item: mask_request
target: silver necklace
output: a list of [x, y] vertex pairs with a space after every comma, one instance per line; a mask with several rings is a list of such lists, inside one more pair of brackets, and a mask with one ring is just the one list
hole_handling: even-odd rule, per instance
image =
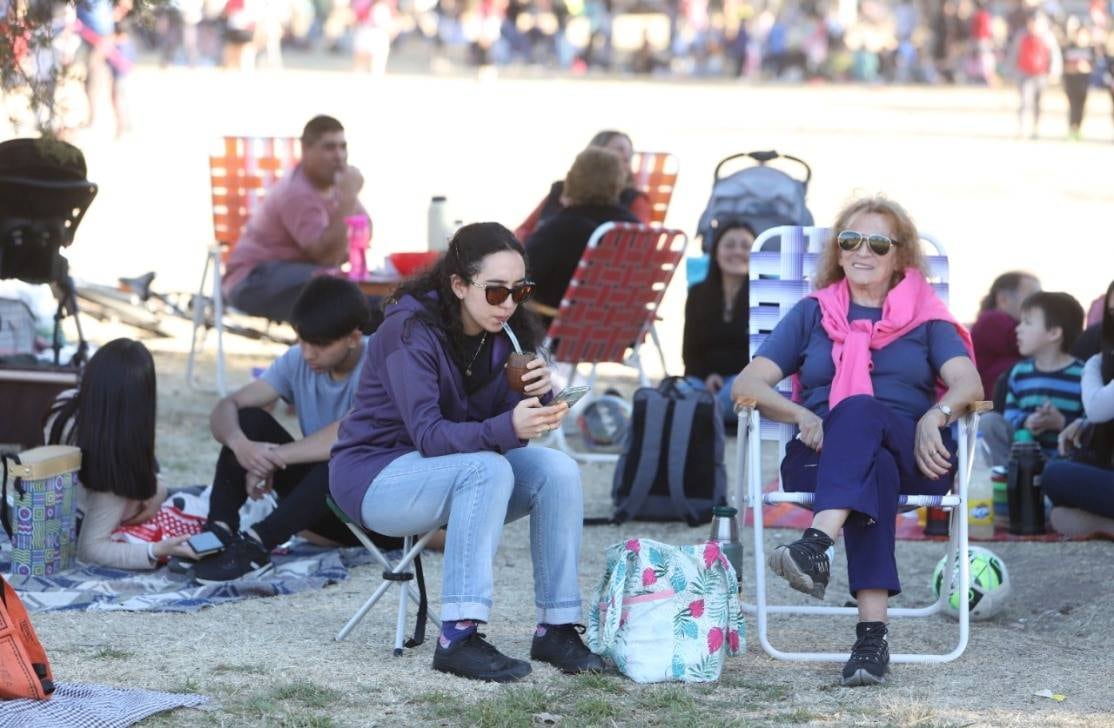
[[471, 359], [466, 366], [465, 371], [465, 375], [470, 377], [472, 374], [472, 367], [480, 353], [486, 341], [487, 331], [484, 332], [479, 345], [476, 350]]

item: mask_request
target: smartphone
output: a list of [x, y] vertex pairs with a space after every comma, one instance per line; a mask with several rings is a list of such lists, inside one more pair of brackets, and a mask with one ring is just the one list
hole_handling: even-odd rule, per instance
[[591, 390], [591, 386], [575, 386], [566, 388], [556, 395], [550, 405], [555, 405], [561, 402], [565, 402], [570, 409]]
[[204, 531], [191, 537], [187, 541], [188, 544], [198, 557], [202, 557], [217, 553], [224, 549], [224, 545], [215, 533], [209, 531]]

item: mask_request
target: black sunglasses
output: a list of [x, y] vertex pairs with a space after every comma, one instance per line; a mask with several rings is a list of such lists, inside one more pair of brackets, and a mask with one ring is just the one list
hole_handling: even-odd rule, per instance
[[879, 234], [865, 235], [856, 231], [846, 230], [839, 233], [837, 237], [837, 242], [842, 251], [851, 252], [858, 250], [865, 241], [872, 252], [879, 256], [884, 256], [889, 253], [892, 247], [899, 244], [887, 236]]
[[482, 284], [471, 280], [471, 284], [484, 290], [486, 302], [494, 306], [502, 305], [510, 297], [515, 304], [520, 304], [530, 298], [536, 288], [534, 283], [527, 281], [511, 287], [497, 284]]

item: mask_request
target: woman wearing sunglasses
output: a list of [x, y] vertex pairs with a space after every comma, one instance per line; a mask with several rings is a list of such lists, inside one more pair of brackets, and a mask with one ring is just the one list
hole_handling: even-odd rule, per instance
[[[842, 673], [843, 685], [881, 684], [888, 672], [887, 599], [900, 592], [894, 549], [898, 494], [942, 495], [950, 489], [955, 467], [955, 446], [948, 428], [983, 391], [973, 360], [969, 333], [956, 322], [927, 282], [916, 226], [902, 207], [881, 197], [855, 200], [838, 215], [832, 239], [820, 256], [814, 291], [787, 313], [734, 384], [733, 396], [754, 397], [763, 416], [799, 426], [799, 435], [788, 444], [781, 468], [785, 490], [815, 492], [814, 520], [801, 538], [770, 553], [769, 567], [796, 589], [822, 599], [828, 583], [834, 542], [842, 529], [847, 554], [849, 586], [860, 610], [854, 646]], [[773, 388], [781, 379], [796, 374], [801, 390], [796, 402], [786, 399]]]
[[350, 413], [342, 422], [330, 462], [330, 490], [341, 508], [373, 530], [398, 536], [422, 533], [447, 524], [441, 613], [443, 627], [433, 659], [434, 669], [476, 679], [504, 682], [520, 679], [531, 671], [530, 663], [503, 655], [477, 632], [477, 624], [488, 621], [493, 598], [493, 559], [504, 523], [529, 515], [538, 627], [529, 656], [571, 673], [602, 668], [601, 660], [586, 648], [578, 634], [581, 604], [577, 572], [583, 510], [579, 468], [569, 456], [550, 448], [523, 446], [558, 426], [567, 405], [545, 406], [552, 397], [550, 371], [540, 357], [529, 363], [524, 396], [509, 389], [503, 368], [512, 347], [503, 326], [508, 325], [525, 351], [539, 344], [538, 327], [521, 305], [534, 289], [527, 279], [523, 249], [510, 231], [495, 222], [460, 227], [440, 261], [426, 272], [403, 283], [387, 303], [384, 323], [371, 340]]

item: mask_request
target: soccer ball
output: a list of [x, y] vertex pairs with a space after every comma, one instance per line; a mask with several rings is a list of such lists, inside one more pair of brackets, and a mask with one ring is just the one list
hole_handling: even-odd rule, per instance
[[[1007, 569], [1003, 561], [989, 549], [972, 545], [969, 549], [970, 577], [970, 586], [967, 601], [972, 620], [984, 620], [992, 617], [1001, 611], [1010, 591], [1010, 583]], [[946, 609], [949, 615], [958, 619], [958, 611], [960, 607], [960, 596], [954, 592], [959, 578], [959, 567], [957, 563], [949, 586], [950, 596], [946, 604]], [[934, 594], [938, 599], [943, 588], [944, 572], [947, 560], [947, 555], [940, 560], [933, 573], [932, 582]]]

